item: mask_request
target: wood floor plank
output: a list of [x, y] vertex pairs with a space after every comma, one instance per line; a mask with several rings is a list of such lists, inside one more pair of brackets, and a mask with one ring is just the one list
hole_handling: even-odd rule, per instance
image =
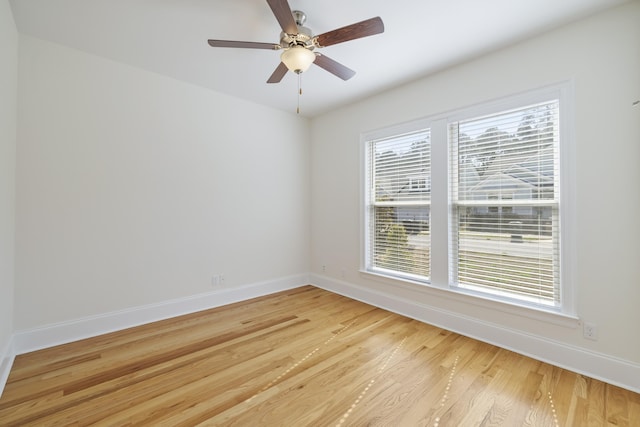
[[192, 426], [196, 425], [247, 426], [468, 426], [640, 426], [640, 395], [545, 363], [310, 286], [300, 288], [145, 325], [23, 355], [17, 356], [0, 402], [0, 426], [115, 425]]

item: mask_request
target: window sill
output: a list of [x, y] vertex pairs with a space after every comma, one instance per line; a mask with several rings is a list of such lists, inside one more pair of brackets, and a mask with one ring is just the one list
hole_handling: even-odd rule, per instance
[[436, 295], [450, 300], [509, 314], [576, 330], [580, 324], [580, 319], [573, 315], [554, 310], [532, 305], [503, 300], [489, 296], [446, 286], [437, 286], [430, 283], [414, 281], [391, 276], [376, 272], [360, 270], [360, 275], [364, 278], [395, 287], [423, 293], [427, 295]]

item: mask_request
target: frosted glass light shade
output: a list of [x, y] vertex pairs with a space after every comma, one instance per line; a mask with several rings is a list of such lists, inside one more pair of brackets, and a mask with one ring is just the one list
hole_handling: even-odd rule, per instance
[[288, 69], [294, 72], [299, 73], [306, 71], [314, 61], [316, 57], [314, 53], [302, 46], [294, 46], [284, 51], [281, 55], [281, 61], [286, 65]]

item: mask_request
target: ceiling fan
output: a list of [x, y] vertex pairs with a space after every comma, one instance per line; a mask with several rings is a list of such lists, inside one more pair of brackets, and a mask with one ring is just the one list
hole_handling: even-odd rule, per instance
[[304, 26], [307, 17], [303, 12], [296, 10], [291, 10], [287, 0], [266, 0], [282, 29], [279, 44], [255, 42], [208, 39], [208, 44], [214, 47], [247, 48], [251, 49], [284, 50], [281, 56], [281, 62], [267, 81], [267, 83], [276, 83], [280, 82], [288, 70], [298, 74], [307, 70], [312, 63], [346, 81], [355, 75], [354, 71], [321, 53], [313, 52], [318, 48], [322, 48], [344, 42], [381, 33], [385, 30], [380, 16], [346, 26], [315, 36], [310, 29]]

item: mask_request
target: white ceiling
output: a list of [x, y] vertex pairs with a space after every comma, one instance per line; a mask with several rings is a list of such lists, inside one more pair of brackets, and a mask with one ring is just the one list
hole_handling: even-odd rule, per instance
[[[278, 51], [219, 48], [212, 48], [207, 43], [208, 38], [279, 43], [280, 28], [265, 0], [10, 0], [18, 31], [30, 35], [285, 111], [295, 112], [297, 101], [297, 76], [289, 72], [280, 84], [266, 84], [267, 80], [280, 61]], [[386, 89], [426, 75], [612, 6], [623, 3], [628, 0], [294, 0], [289, 0], [290, 8], [304, 11], [308, 17], [305, 25], [318, 34], [379, 15], [385, 23], [385, 33], [321, 49], [322, 53], [356, 71], [356, 76], [345, 82], [314, 65], [302, 75], [301, 114], [311, 117]]]

